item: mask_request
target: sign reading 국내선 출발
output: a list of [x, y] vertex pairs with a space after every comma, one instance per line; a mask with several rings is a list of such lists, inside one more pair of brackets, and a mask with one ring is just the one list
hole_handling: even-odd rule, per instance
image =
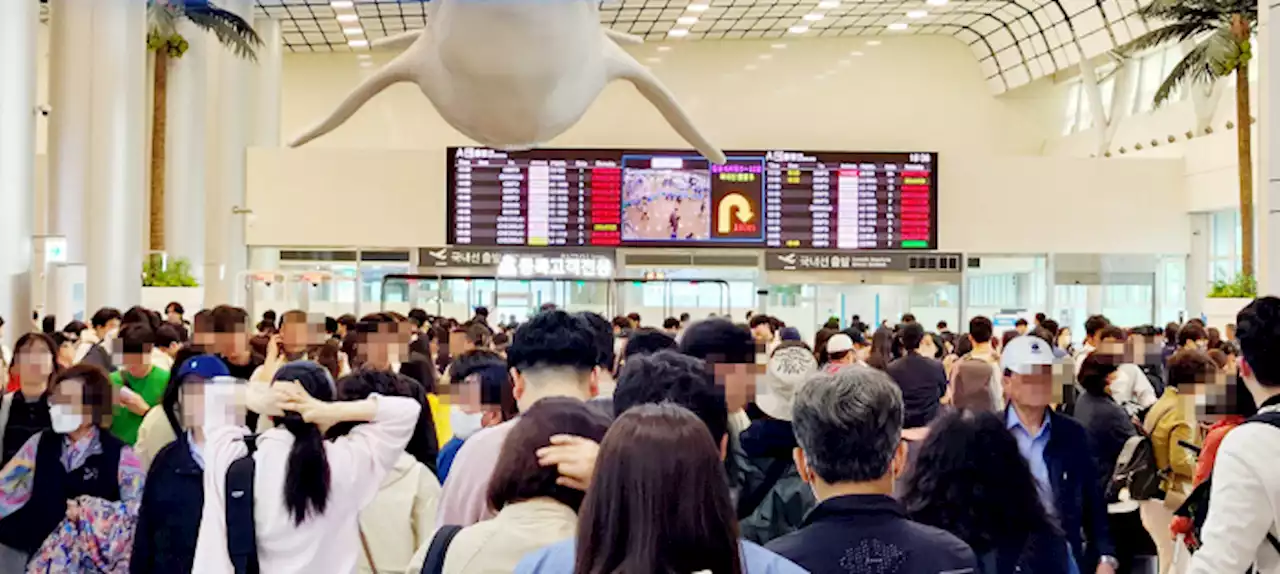
[[766, 270], [773, 271], [820, 270], [837, 271], [868, 271], [959, 272], [961, 268], [960, 254], [942, 253], [867, 252], [836, 253], [813, 250], [771, 250], [766, 253]]
[[551, 252], [523, 251], [464, 247], [442, 247], [438, 248], [421, 248], [419, 261], [420, 267], [445, 268], [466, 268], [472, 270], [486, 270], [499, 277], [527, 278], [571, 278], [578, 279], [601, 278], [613, 278], [615, 269], [613, 253], [609, 251], [589, 252]]

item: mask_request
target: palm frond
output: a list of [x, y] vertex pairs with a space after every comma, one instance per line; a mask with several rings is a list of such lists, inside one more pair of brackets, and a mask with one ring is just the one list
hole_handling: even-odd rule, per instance
[[1185, 22], [1174, 22], [1159, 28], [1150, 31], [1134, 39], [1119, 49], [1120, 52], [1127, 56], [1139, 53], [1154, 48], [1194, 38], [1221, 28], [1223, 24], [1210, 20], [1197, 20]]
[[1199, 43], [1176, 64], [1157, 90], [1154, 97], [1154, 106], [1158, 108], [1165, 103], [1177, 89], [1200, 85], [1211, 85], [1217, 79], [1228, 75], [1234, 71], [1239, 62], [1240, 48], [1229, 28], [1222, 28]]
[[178, 12], [174, 7], [162, 1], [150, 0], [148, 4], [148, 27], [150, 32], [156, 33], [164, 37], [168, 37], [176, 32]]
[[1148, 4], [1141, 6], [1135, 13], [1146, 21], [1165, 21], [1182, 23], [1221, 21], [1229, 20], [1229, 15], [1235, 13], [1229, 9], [1228, 2], [1213, 0], [1151, 0]]
[[221, 43], [238, 56], [256, 62], [256, 48], [262, 46], [262, 40], [248, 21], [233, 12], [220, 8], [206, 0], [185, 0], [182, 14], [200, 29], [213, 33]]
[[1155, 109], [1161, 107], [1177, 89], [1212, 81], [1216, 77], [1212, 72], [1207, 60], [1208, 42], [1202, 42], [1189, 51], [1174, 67], [1156, 91], [1153, 101]]

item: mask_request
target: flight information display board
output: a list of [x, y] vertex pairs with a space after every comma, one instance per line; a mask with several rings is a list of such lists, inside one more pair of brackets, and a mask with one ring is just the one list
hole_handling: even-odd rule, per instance
[[558, 247], [741, 247], [852, 250], [928, 250], [937, 248], [937, 154], [928, 152], [816, 152], [792, 150], [726, 151], [728, 163], [717, 166], [694, 152], [679, 150], [541, 149], [519, 152], [462, 147], [448, 149], [448, 240], [451, 245]]

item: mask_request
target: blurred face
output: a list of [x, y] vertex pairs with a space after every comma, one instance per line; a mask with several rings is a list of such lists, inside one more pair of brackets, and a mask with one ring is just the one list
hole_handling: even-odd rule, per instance
[[925, 337], [921, 343], [918, 351], [920, 355], [928, 357], [934, 357], [937, 355], [938, 349], [932, 338], [933, 337]]
[[1106, 359], [1107, 364], [1119, 364], [1125, 361], [1126, 353], [1126, 341], [1113, 338], [1106, 338], [1099, 342], [1095, 353], [1101, 358]]
[[109, 334], [113, 335], [118, 332], [121, 322], [119, 319], [110, 319], [105, 326], [96, 328], [97, 334], [100, 338], [106, 338]]
[[13, 365], [26, 396], [30, 390], [36, 394], [42, 394], [54, 369], [54, 356], [50, 349], [41, 341], [27, 346], [15, 354]]
[[1031, 374], [1022, 374], [1014, 373], [1004, 378], [1004, 389], [1010, 400], [1021, 408], [1034, 409], [1045, 408], [1053, 402], [1053, 387], [1054, 377], [1051, 366], [1045, 365], [1033, 366]]
[[724, 386], [726, 397], [726, 402], [729, 412], [736, 412], [744, 409], [747, 403], [755, 398], [756, 390], [756, 379], [763, 374], [765, 367], [761, 365], [751, 364], [715, 364], [714, 369], [717, 383]]
[[144, 351], [140, 353], [124, 353], [122, 362], [124, 367], [130, 374], [136, 378], [144, 377], [151, 371], [150, 346], [148, 345]]
[[227, 333], [213, 333], [212, 336], [215, 352], [225, 357], [239, 357], [248, 353], [250, 349], [250, 335], [243, 324], [239, 324], [237, 329]]
[[171, 309], [166, 314], [166, 321], [173, 324], [178, 325], [182, 325], [183, 319], [182, 315]]
[[758, 325], [752, 329], [752, 333], [756, 341], [766, 343], [770, 342], [772, 340], [773, 334], [768, 323], [763, 323]]
[[1024, 324], [1020, 324], [1015, 327], [1016, 332], [1020, 335], [1025, 335], [1028, 331], [1028, 325]]
[[392, 367], [394, 362], [400, 360], [401, 338], [394, 325], [380, 325], [378, 332], [370, 333], [358, 347], [358, 352], [362, 354], [366, 366], [379, 369], [388, 369]]
[[322, 324], [309, 319], [305, 322], [287, 322], [281, 326], [280, 335], [282, 344], [287, 354], [297, 354], [305, 352], [309, 346], [323, 343], [324, 334]]
[[76, 346], [74, 342], [66, 341], [59, 348], [57, 356], [57, 362], [60, 367], [64, 368], [68, 368], [74, 364], [75, 348]]
[[1067, 329], [1062, 329], [1058, 336], [1058, 345], [1060, 348], [1064, 348], [1068, 347], [1071, 343], [1071, 332]]
[[[84, 382], [79, 379], [71, 379], [60, 382], [53, 392], [50, 399], [51, 404], [50, 413], [53, 423], [53, 431], [65, 434], [88, 428], [93, 424], [93, 412], [92, 408], [84, 404]], [[109, 414], [103, 420], [103, 426], [110, 424]]]
[[189, 376], [187, 381], [183, 382], [180, 395], [181, 413], [181, 422], [184, 428], [189, 429], [202, 427], [204, 423], [205, 393], [206, 380], [196, 376]]

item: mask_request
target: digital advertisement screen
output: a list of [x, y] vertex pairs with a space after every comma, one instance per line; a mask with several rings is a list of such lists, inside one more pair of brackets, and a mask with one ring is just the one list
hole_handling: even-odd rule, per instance
[[928, 152], [815, 152], [794, 150], [726, 151], [728, 162], [718, 166], [688, 150], [541, 149], [509, 153], [485, 148], [458, 147], [448, 149], [448, 240], [451, 245], [555, 247], [741, 247], [850, 250], [929, 250], [937, 248], [937, 154]]

